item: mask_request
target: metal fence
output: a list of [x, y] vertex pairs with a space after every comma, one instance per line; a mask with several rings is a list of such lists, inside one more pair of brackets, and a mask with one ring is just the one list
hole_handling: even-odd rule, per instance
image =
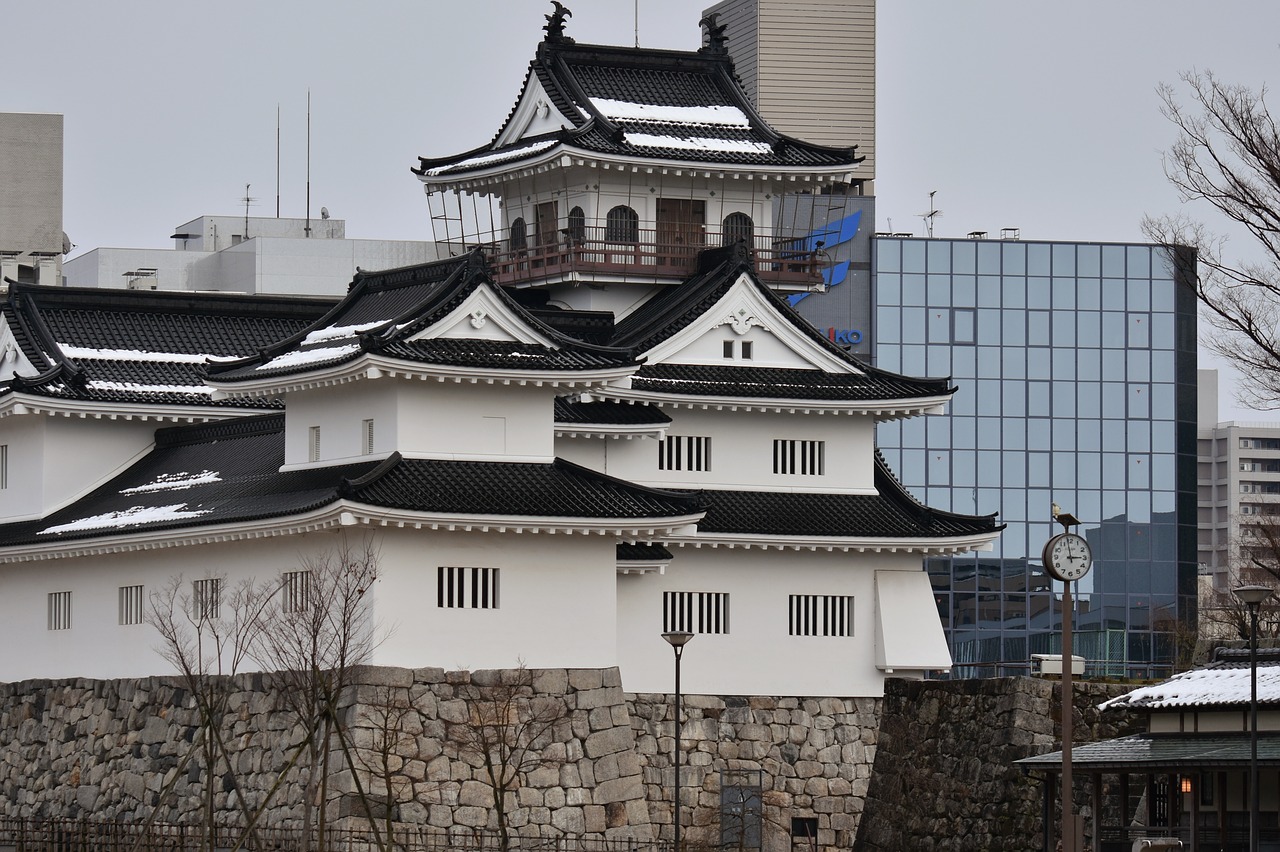
[[[257, 828], [247, 833], [239, 827], [212, 827], [130, 822], [103, 822], [79, 820], [0, 818], [0, 852], [185, 852], [245, 850], [249, 852], [291, 852], [309, 847], [312, 852], [380, 852], [385, 849], [400, 852], [502, 852], [504, 846], [497, 832], [427, 827], [395, 827], [391, 837], [377, 837], [370, 829], [326, 829], [322, 843], [317, 831], [312, 830], [309, 844], [304, 844], [305, 835], [301, 829]], [[519, 836], [513, 832], [504, 848], [521, 852], [671, 852], [669, 843], [622, 838]]]

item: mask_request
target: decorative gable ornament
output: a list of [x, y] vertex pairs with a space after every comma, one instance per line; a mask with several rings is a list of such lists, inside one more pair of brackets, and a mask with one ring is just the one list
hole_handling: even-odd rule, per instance
[[741, 336], [747, 334], [753, 326], [768, 331], [769, 327], [761, 320], [745, 305], [739, 305], [732, 313], [714, 327], [729, 325], [735, 334]]

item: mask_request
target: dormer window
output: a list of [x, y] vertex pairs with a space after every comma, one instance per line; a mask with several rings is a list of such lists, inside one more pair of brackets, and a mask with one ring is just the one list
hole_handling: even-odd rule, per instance
[[748, 248], [752, 247], [754, 243], [754, 224], [750, 216], [741, 212], [734, 212], [725, 218], [722, 224], [723, 245], [731, 245], [741, 241], [745, 243]]
[[605, 241], [611, 243], [637, 243], [639, 239], [639, 218], [637, 213], [631, 208], [625, 205], [618, 205], [607, 212], [605, 231]]

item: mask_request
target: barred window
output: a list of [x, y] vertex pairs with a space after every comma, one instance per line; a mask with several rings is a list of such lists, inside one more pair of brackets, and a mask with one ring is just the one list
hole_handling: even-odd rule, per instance
[[795, 636], [832, 636], [847, 637], [853, 635], [853, 597], [832, 595], [789, 595], [789, 634]]
[[48, 593], [48, 630], [67, 630], [71, 628], [71, 591], [66, 591]]
[[144, 620], [143, 597], [143, 585], [137, 585], [118, 587], [118, 625], [133, 625], [142, 624]]
[[694, 436], [666, 436], [660, 443], [658, 449], [659, 453], [658, 466], [660, 470], [711, 471], [711, 438]]
[[320, 460], [320, 448], [321, 432], [319, 426], [310, 426], [308, 432], [308, 451], [309, 461], [315, 462]]
[[437, 602], [440, 608], [461, 608], [494, 609], [499, 608], [499, 568], [440, 566], [438, 570], [438, 579]]
[[284, 613], [299, 613], [307, 611], [310, 607], [311, 587], [311, 571], [305, 571], [286, 572], [282, 574], [281, 591], [282, 597], [281, 608]]
[[664, 593], [663, 631], [668, 632], [683, 631], [692, 633], [729, 634], [729, 593], [668, 591]]
[[363, 440], [362, 453], [368, 455], [374, 452], [374, 419], [365, 419], [362, 423], [362, 434]]
[[221, 578], [208, 578], [194, 581], [192, 587], [191, 616], [197, 621], [217, 619], [220, 615], [221, 591]]
[[825, 441], [811, 440], [796, 440], [774, 439], [773, 444], [773, 473], [778, 474], [825, 475]]
[[0, 446], [0, 489], [8, 489], [8, 445], [4, 444]]

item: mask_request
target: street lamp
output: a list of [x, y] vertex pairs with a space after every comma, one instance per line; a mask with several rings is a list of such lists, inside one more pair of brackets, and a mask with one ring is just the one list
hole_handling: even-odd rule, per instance
[[680, 852], [681, 843], [680, 796], [680, 754], [681, 732], [681, 701], [680, 666], [683, 648], [695, 634], [687, 631], [663, 632], [662, 636], [673, 648], [675, 659], [675, 691], [674, 714], [675, 729], [674, 748], [674, 765], [675, 769], [673, 791], [674, 852]]
[[1259, 803], [1257, 749], [1258, 742], [1257, 725], [1257, 627], [1259, 606], [1273, 595], [1273, 591], [1268, 587], [1260, 585], [1245, 585], [1233, 589], [1234, 596], [1248, 607], [1250, 615], [1250, 683], [1251, 687], [1250, 708], [1250, 778], [1249, 782], [1250, 796], [1250, 852], [1259, 852]]

